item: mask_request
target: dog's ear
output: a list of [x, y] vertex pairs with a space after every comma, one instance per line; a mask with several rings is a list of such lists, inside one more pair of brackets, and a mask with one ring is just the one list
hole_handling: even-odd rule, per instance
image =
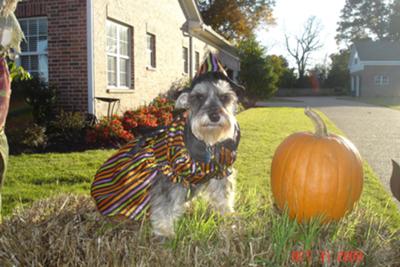
[[184, 92], [182, 93], [181, 93], [176, 101], [175, 105], [175, 109], [188, 109], [189, 107], [189, 94], [188, 92]]
[[239, 97], [237, 98], [242, 98], [245, 94], [246, 91], [245, 87], [236, 82], [229, 78], [227, 78], [227, 80], [229, 83], [232, 89], [236, 94]]

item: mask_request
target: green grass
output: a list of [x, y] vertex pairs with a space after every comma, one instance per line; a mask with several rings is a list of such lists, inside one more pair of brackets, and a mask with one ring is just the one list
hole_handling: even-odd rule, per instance
[[[88, 198], [74, 200], [70, 197], [36, 203], [31, 210], [5, 221], [4, 229], [4, 239], [0, 241], [0, 264], [2, 248], [7, 248], [9, 258], [15, 257], [28, 265], [35, 261], [44, 265], [55, 265], [50, 261], [43, 263], [40, 258], [48, 260], [47, 254], [57, 255], [62, 262], [70, 262], [72, 266], [84, 262], [89, 266], [105, 265], [111, 262], [116, 266], [144, 265], [149, 266], [260, 266], [322, 266], [320, 256], [325, 250], [331, 257], [331, 263], [337, 266], [400, 266], [400, 215], [395, 205], [369, 166], [365, 164], [365, 182], [361, 200], [353, 212], [339, 222], [321, 226], [317, 220], [306, 224], [299, 224], [274, 210], [269, 181], [270, 166], [274, 151], [284, 138], [294, 132], [314, 129], [302, 109], [286, 108], [256, 108], [239, 114], [238, 119], [241, 125], [242, 135], [236, 166], [239, 172], [236, 202], [236, 212], [234, 216], [222, 217], [211, 211], [204, 201], [195, 201], [186, 214], [176, 225], [177, 237], [161, 244], [153, 240], [148, 222], [140, 226], [140, 230], [132, 230], [127, 225], [111, 224], [103, 219], [90, 207]], [[8, 214], [18, 205], [29, 205], [35, 200], [62, 192], [87, 193], [94, 173], [101, 164], [113, 152], [96, 150], [83, 153], [12, 156], [8, 175], [4, 189], [4, 205]], [[361, 263], [346, 263], [339, 259], [346, 252], [356, 252], [364, 255]], [[331, 132], [341, 133], [338, 129], [324, 117]], [[40, 247], [32, 261], [31, 247]], [[54, 241], [46, 244], [39, 233]], [[61, 243], [63, 248], [52, 245], [55, 241]], [[300, 255], [303, 260], [298, 262], [293, 258]], [[102, 243], [92, 243], [101, 237]]]
[[[239, 181], [245, 186], [254, 186], [270, 190], [269, 179], [271, 162], [274, 152], [277, 147], [286, 137], [292, 133], [300, 131], [314, 131], [311, 121], [303, 114], [305, 112], [300, 108], [262, 108], [251, 110], [239, 115], [239, 119], [242, 131], [242, 136], [239, 152], [239, 157], [236, 166], [239, 171]], [[364, 187], [361, 202], [362, 205], [370, 205], [376, 208], [384, 207], [388, 205], [388, 209], [380, 209], [388, 216], [393, 218], [395, 226], [400, 227], [400, 215], [395, 205], [381, 184], [379, 179], [368, 164], [364, 162]], [[327, 125], [328, 131], [334, 133], [344, 135], [327, 117], [321, 114]]]
[[363, 102], [369, 104], [380, 106], [382, 106], [392, 108], [398, 110], [400, 110], [400, 97], [352, 97], [350, 98], [351, 97], [345, 99], [347, 99]]
[[98, 167], [112, 154], [112, 151], [93, 150], [82, 153], [68, 153], [62, 154], [56, 153], [10, 156], [9, 165], [2, 195], [3, 203], [3, 211], [6, 216], [17, 206], [25, 206], [32, 203], [33, 201], [60, 193], [83, 193], [88, 194], [90, 188], [90, 184]]

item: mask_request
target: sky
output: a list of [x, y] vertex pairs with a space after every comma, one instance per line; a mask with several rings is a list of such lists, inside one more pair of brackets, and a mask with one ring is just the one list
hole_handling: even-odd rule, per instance
[[284, 55], [288, 60], [290, 65], [294, 68], [294, 62], [290, 57], [286, 49], [285, 42], [285, 33], [290, 36], [302, 33], [303, 26], [309, 16], [316, 16], [322, 25], [321, 39], [324, 46], [317, 52], [313, 53], [311, 65], [318, 63], [324, 63], [326, 59], [329, 61], [329, 55], [339, 50], [334, 38], [336, 34], [337, 24], [341, 10], [344, 6], [346, 0], [304, 0], [300, 1], [296, 0], [276, 0], [276, 4], [273, 11], [274, 16], [276, 20], [276, 25], [267, 27], [266, 29], [260, 29], [257, 36], [263, 46], [265, 46], [268, 54]]

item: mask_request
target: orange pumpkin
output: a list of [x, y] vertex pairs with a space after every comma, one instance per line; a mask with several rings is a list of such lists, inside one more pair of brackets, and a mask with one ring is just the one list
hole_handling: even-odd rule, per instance
[[352, 210], [354, 204], [360, 197], [363, 185], [363, 176], [362, 161], [358, 150], [349, 140], [344, 137], [328, 133], [325, 125], [320, 116], [308, 107], [304, 112], [315, 124], [316, 130], [315, 134], [308, 132], [301, 132], [295, 133], [286, 138], [278, 147], [273, 158], [271, 174], [271, 186], [276, 205], [282, 210], [287, 208], [290, 218], [296, 218], [300, 223], [314, 217], [321, 216], [324, 222], [341, 219], [347, 212]]

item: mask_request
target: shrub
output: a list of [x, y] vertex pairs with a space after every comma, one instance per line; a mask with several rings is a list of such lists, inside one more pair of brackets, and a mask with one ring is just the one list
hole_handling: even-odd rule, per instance
[[48, 123], [47, 131], [49, 138], [49, 143], [54, 147], [64, 147], [67, 143], [69, 148], [73, 148], [78, 145], [80, 146], [85, 144], [85, 128], [87, 127], [87, 123], [85, 117], [82, 113], [76, 112], [65, 112], [62, 110], [53, 120]]
[[171, 124], [173, 120], [174, 101], [168, 98], [159, 96], [152, 101], [149, 105], [141, 107], [135, 110], [126, 110], [122, 116], [115, 115], [111, 118], [102, 118], [99, 123], [87, 130], [86, 135], [86, 142], [93, 146], [118, 146], [131, 140], [136, 136], [152, 130], [158, 127], [166, 126]]
[[27, 128], [24, 132], [21, 142], [27, 149], [35, 150], [39, 149], [43, 149], [46, 147], [47, 143], [46, 128], [42, 126], [36, 125], [38, 124], [33, 124], [32, 126]]
[[15, 61], [9, 60], [8, 63], [9, 70], [11, 79], [13, 82], [17, 81], [28, 80], [32, 78], [30, 74], [21, 66], [18, 66]]
[[241, 61], [241, 69], [239, 77], [240, 81], [246, 87], [246, 96], [250, 98], [255, 99], [270, 97], [277, 89], [277, 85], [280, 77], [283, 73], [284, 66], [281, 58], [274, 56], [265, 57], [265, 50], [256, 39], [253, 37], [242, 41], [238, 43], [239, 54]]
[[35, 123], [42, 125], [47, 121], [51, 120], [52, 118], [55, 102], [56, 91], [55, 88], [50, 86], [45, 82], [41, 79], [37, 77], [33, 77], [32, 79], [28, 80], [19, 80], [13, 81], [13, 89], [23, 94], [27, 103], [32, 106], [33, 110], [32, 112]]
[[166, 126], [171, 124], [173, 119], [174, 101], [165, 97], [157, 97], [147, 106], [143, 106], [136, 110], [129, 110], [125, 112], [122, 117], [122, 122], [125, 129], [131, 131], [140, 131], [141, 128], [147, 129], [151, 128], [155, 128], [161, 126]]
[[124, 129], [120, 116], [115, 115], [111, 118], [106, 118], [101, 119], [99, 123], [92, 128], [87, 130], [86, 135], [86, 142], [91, 145], [98, 145], [107, 147], [114, 146], [112, 147], [119, 146], [133, 139], [134, 135], [129, 131]]

